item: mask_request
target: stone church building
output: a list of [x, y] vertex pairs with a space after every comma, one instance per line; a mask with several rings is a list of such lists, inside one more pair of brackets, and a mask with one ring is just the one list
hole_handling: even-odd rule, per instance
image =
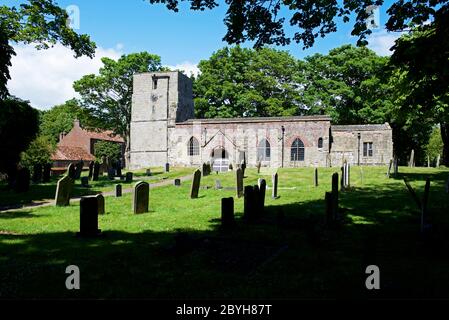
[[134, 75], [134, 82], [132, 107], [130, 167], [134, 169], [165, 165], [167, 163], [174, 166], [197, 166], [210, 161], [214, 170], [227, 171], [230, 164], [235, 166], [245, 160], [248, 166], [256, 166], [259, 161], [263, 167], [318, 167], [341, 166], [344, 160], [354, 165], [385, 165], [393, 158], [392, 128], [387, 124], [333, 126], [330, 117], [322, 115], [314, 116], [273, 117], [253, 118], [195, 119], [192, 92], [192, 82], [187, 76], [177, 72], [166, 72], [144, 73]]

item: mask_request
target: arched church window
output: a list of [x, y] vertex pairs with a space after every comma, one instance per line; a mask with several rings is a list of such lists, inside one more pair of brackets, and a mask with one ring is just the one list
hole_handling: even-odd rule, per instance
[[318, 148], [321, 149], [323, 148], [323, 139], [321, 136], [318, 140]]
[[265, 139], [264, 139], [259, 143], [258, 148], [258, 161], [270, 161], [271, 156], [271, 152], [270, 143]]
[[198, 140], [194, 137], [191, 137], [189, 141], [188, 148], [188, 155], [190, 156], [194, 156], [199, 155], [199, 144]]
[[291, 147], [291, 161], [304, 161], [305, 155], [305, 151], [303, 142], [298, 138], [296, 139], [295, 139]]

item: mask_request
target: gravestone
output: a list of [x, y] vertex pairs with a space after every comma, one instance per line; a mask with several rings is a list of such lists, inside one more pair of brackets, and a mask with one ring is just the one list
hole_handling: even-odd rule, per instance
[[133, 181], [133, 174], [132, 172], [128, 172], [127, 171], [126, 176], [125, 182], [129, 183]]
[[266, 180], [264, 179], [259, 179], [258, 185], [259, 189], [259, 208], [261, 214], [264, 210], [265, 204], [266, 186]]
[[33, 167], [33, 172], [32, 179], [33, 183], [40, 183], [42, 180], [42, 170], [43, 172], [42, 164], [35, 164]]
[[72, 179], [75, 180], [76, 174], [76, 169], [74, 164], [72, 163], [71, 162], [68, 166], [66, 175]]
[[89, 171], [88, 176], [89, 180], [92, 180], [94, 167], [95, 163], [96, 162], [92, 161], [89, 164]]
[[116, 170], [113, 168], [109, 168], [108, 171], [108, 179], [110, 180], [114, 180], [116, 174]]
[[242, 169], [243, 177], [245, 177], [246, 163], [245, 161], [242, 161], [240, 168]]
[[318, 168], [315, 168], [314, 173], [314, 181], [315, 187], [318, 187], [319, 183], [318, 178]]
[[181, 186], [181, 180], [179, 179], [175, 179], [174, 182], [174, 186], [178, 186], [177, 187]]
[[345, 166], [342, 166], [341, 169], [340, 183], [340, 187], [341, 191], [344, 191], [345, 187], [345, 181], [344, 183], [345, 173]]
[[30, 173], [29, 169], [25, 168], [20, 168], [17, 172], [14, 188], [14, 189], [16, 193], [23, 193], [29, 191], [30, 181]]
[[191, 199], [193, 199], [198, 198], [200, 185], [201, 177], [201, 172], [198, 168], [194, 173], [194, 174], [191, 187]]
[[217, 179], [216, 181], [215, 179], [215, 189], [218, 190], [223, 189], [222, 184], [221, 186], [221, 181]]
[[254, 220], [256, 215], [256, 207], [257, 209], [255, 198], [255, 194], [254, 187], [252, 186], [245, 186], [244, 191], [244, 218], [248, 220]]
[[121, 184], [117, 184], [116, 186], [115, 184], [115, 197], [122, 197], [122, 186]]
[[95, 161], [93, 169], [92, 181], [98, 181], [99, 179], [100, 171], [101, 167], [99, 163]]
[[84, 165], [84, 162], [82, 161], [78, 162], [77, 162], [75, 166], [75, 180], [80, 179]]
[[64, 176], [64, 177], [60, 179], [57, 183], [56, 193], [55, 198], [55, 205], [58, 206], [69, 206], [70, 204], [70, 198], [73, 186], [74, 180], [68, 176]]
[[338, 173], [334, 173], [332, 176], [332, 212], [333, 220], [337, 220], [338, 218]]
[[122, 165], [121, 160], [118, 160], [116, 163], [116, 176], [118, 177], [122, 177]]
[[278, 173], [276, 173], [272, 175], [272, 198], [274, 199], [278, 199]]
[[350, 170], [351, 168], [349, 163], [346, 164], [345, 177], [345, 188], [350, 188]]
[[87, 177], [81, 177], [81, 183], [82, 187], [89, 187], [89, 178]]
[[243, 187], [244, 189], [243, 182], [243, 170], [240, 168], [239, 167], [236, 171], [236, 181], [237, 197], [240, 198], [243, 196]]
[[103, 195], [101, 194], [96, 195], [96, 196], [98, 203], [98, 214], [100, 215], [104, 215], [105, 213], [105, 200]]
[[202, 168], [202, 173], [203, 177], [208, 176], [209, 174], [207, 168], [207, 164], [205, 163], [203, 163]]
[[152, 175], [151, 170], [152, 169], [146, 169], [146, 176], [151, 176]]
[[230, 228], [234, 226], [235, 226], [234, 211], [234, 200], [231, 196], [230, 198], [222, 198], [221, 203], [221, 224], [223, 228]]
[[231, 172], [233, 169], [233, 165], [231, 164], [230, 163], [228, 168]]
[[149, 184], [146, 182], [141, 181], [136, 183], [133, 189], [133, 202], [132, 200], [133, 207], [133, 211], [135, 214], [146, 213], [149, 211]]
[[394, 164], [393, 162], [394, 170], [394, 176], [396, 177], [398, 173], [398, 164], [399, 162], [397, 157], [394, 157]]
[[51, 172], [52, 164], [50, 163], [46, 163], [48, 164], [44, 164], [43, 171], [42, 179], [43, 183], [47, 183], [50, 182]]
[[165, 173], [171, 172], [170, 171], [170, 165], [171, 164], [167, 163], [165, 165]]
[[86, 197], [82, 197], [80, 201], [80, 232], [77, 233], [77, 236], [84, 237], [93, 237], [101, 235], [101, 231], [98, 227], [98, 220], [99, 208], [98, 200], [97, 196], [88, 196]]

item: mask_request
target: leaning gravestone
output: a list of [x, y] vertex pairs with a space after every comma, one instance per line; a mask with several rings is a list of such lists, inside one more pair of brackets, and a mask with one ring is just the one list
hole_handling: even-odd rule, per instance
[[244, 189], [243, 182], [243, 170], [240, 168], [239, 167], [236, 171], [236, 181], [237, 193], [237, 197], [240, 198], [243, 196], [243, 187]]
[[103, 195], [101, 194], [97, 195], [96, 196], [98, 203], [98, 214], [101, 215], [105, 214], [105, 200]]
[[93, 168], [93, 172], [92, 181], [97, 181], [99, 180], [100, 170], [101, 168], [99, 163], [97, 162], [96, 161]]
[[229, 228], [234, 226], [235, 225], [234, 212], [234, 200], [231, 196], [230, 198], [222, 198], [221, 203], [221, 223], [223, 228]]
[[89, 171], [88, 176], [89, 180], [91, 180], [93, 176], [94, 165], [95, 165], [94, 161], [91, 161], [89, 164]]
[[201, 177], [201, 172], [198, 168], [194, 173], [194, 174], [191, 187], [191, 199], [199, 198], [198, 197], [199, 192]]
[[46, 163], [48, 164], [44, 164], [43, 170], [43, 174], [42, 179], [43, 183], [47, 183], [50, 182], [51, 172], [52, 164], [50, 163]]
[[133, 174], [132, 172], [128, 172], [127, 171], [126, 176], [125, 182], [129, 182], [128, 183], [133, 181]]
[[78, 162], [75, 166], [75, 180], [80, 179], [84, 165], [84, 163], [85, 162], [82, 161]]
[[165, 171], [166, 173], [170, 172], [170, 165], [171, 164], [167, 163], [165, 165]]
[[116, 185], [115, 186], [115, 197], [122, 197], [122, 185], [118, 184]]
[[65, 176], [59, 180], [57, 184], [56, 194], [55, 199], [55, 205], [58, 206], [69, 206], [70, 202], [70, 198], [73, 186], [73, 179], [68, 176]]
[[30, 173], [29, 169], [25, 168], [22, 168], [17, 171], [16, 179], [14, 187], [15, 192], [18, 193], [23, 193], [28, 191], [29, 190], [30, 182]]
[[174, 182], [174, 186], [178, 186], [177, 187], [181, 186], [181, 180], [179, 179], [175, 179]]
[[81, 177], [81, 183], [82, 187], [87, 187], [85, 188], [89, 187], [89, 178], [87, 177]]
[[140, 181], [135, 184], [133, 191], [133, 211], [135, 214], [146, 213], [149, 211], [149, 183]]
[[75, 180], [76, 174], [76, 169], [74, 164], [72, 163], [70, 163], [67, 169], [67, 173], [66, 175], [72, 179]]
[[82, 197], [80, 201], [80, 232], [77, 233], [77, 236], [84, 237], [93, 237], [101, 235], [101, 231], [98, 227], [98, 217], [99, 211], [98, 200], [97, 196], [88, 196], [86, 197]]
[[273, 199], [277, 199], [279, 198], [278, 195], [278, 173], [276, 173], [272, 175], [272, 197]]
[[43, 169], [41, 164], [35, 164], [33, 167], [33, 172], [32, 179], [33, 183], [40, 183], [42, 180], [42, 171]]

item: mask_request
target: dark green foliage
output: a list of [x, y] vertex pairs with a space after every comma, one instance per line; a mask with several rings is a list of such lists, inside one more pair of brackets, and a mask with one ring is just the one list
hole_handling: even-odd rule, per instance
[[94, 148], [94, 153], [95, 157], [100, 161], [103, 157], [110, 159], [108, 160], [113, 162], [117, 161], [121, 159], [121, 144], [107, 141], [99, 141], [95, 143]]
[[11, 57], [16, 54], [13, 49], [9, 44], [7, 36], [2, 22], [0, 25], [0, 99], [5, 99], [8, 95], [7, 83], [10, 78], [9, 69], [11, 65]]
[[44, 136], [39, 136], [31, 142], [29, 146], [21, 155], [21, 159], [20, 163], [23, 167], [27, 167], [28, 169], [32, 170], [35, 164], [40, 164], [42, 165], [51, 162], [51, 156], [54, 151], [56, 146], [48, 137]]

